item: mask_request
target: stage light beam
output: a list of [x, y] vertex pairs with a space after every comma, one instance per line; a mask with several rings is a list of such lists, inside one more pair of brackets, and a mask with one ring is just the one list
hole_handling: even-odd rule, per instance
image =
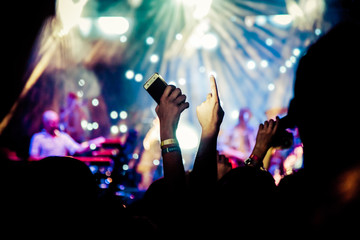
[[212, 33], [208, 33], [204, 35], [201, 40], [202, 43], [201, 44], [204, 49], [208, 49], [208, 50], [216, 48], [218, 45], [218, 41], [217, 37], [213, 34]]
[[130, 25], [128, 20], [126, 18], [122, 17], [107, 16], [105, 17], [100, 17], [97, 19], [97, 23], [100, 29], [104, 34], [109, 35], [120, 35], [126, 33], [129, 29]]
[[62, 28], [58, 34], [60, 36], [66, 35], [69, 31], [70, 29], [79, 24], [80, 20], [80, 17], [84, 7], [87, 2], [87, 0], [80, 0], [75, 2], [72, 0], [58, 0], [56, 3], [56, 9], [57, 13], [56, 14], [59, 18], [62, 24]]

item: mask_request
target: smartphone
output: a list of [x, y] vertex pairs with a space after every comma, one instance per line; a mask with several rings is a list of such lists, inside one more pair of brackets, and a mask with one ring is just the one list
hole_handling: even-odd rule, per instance
[[160, 99], [165, 89], [168, 85], [165, 81], [162, 76], [157, 73], [154, 73], [145, 83], [143, 86], [144, 88], [157, 103], [160, 104]]

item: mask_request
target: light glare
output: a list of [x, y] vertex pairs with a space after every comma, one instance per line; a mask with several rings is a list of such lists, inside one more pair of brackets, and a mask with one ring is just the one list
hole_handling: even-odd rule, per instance
[[256, 65], [256, 63], [252, 60], [251, 60], [247, 62], [247, 68], [251, 70], [255, 69]]
[[134, 74], [135, 76], [134, 71], [130, 70], [127, 70], [125, 74], [125, 76], [127, 79], [131, 79], [134, 78]]
[[198, 143], [199, 139], [197, 134], [193, 127], [192, 127], [188, 124], [180, 124], [176, 132], [176, 135], [178, 139], [179, 143], [179, 144], [182, 149], [189, 150], [196, 148], [198, 145]]
[[92, 101], [92, 105], [94, 106], [98, 106], [99, 104], [99, 100], [96, 98], [95, 97]]
[[135, 81], [137, 82], [141, 82], [143, 79], [143, 75], [139, 73], [138, 72], [135, 76]]
[[97, 21], [99, 27], [102, 32], [109, 35], [120, 35], [126, 33], [128, 30], [130, 25], [129, 24], [128, 20], [123, 17], [99, 17]]
[[116, 119], [118, 117], [118, 113], [116, 111], [112, 111], [110, 114], [110, 116], [112, 119]]
[[204, 35], [201, 41], [202, 41], [202, 47], [205, 49], [213, 49], [218, 46], [218, 41], [217, 37], [213, 34], [212, 33], [208, 33]]
[[121, 119], [126, 119], [128, 115], [129, 114], [125, 111], [121, 111], [120, 114], [119, 113]]

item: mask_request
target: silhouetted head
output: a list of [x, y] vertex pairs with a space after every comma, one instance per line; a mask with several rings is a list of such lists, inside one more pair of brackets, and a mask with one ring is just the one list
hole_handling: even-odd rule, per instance
[[288, 116], [295, 125], [298, 126], [300, 137], [304, 145], [304, 167], [308, 169], [320, 172], [335, 171], [351, 165], [357, 158], [351, 157], [347, 157], [346, 153], [348, 149], [355, 149], [359, 142], [351, 136], [359, 136], [359, 131], [357, 118], [358, 100], [358, 93], [359, 67], [358, 58], [360, 54], [359, 36], [360, 30], [360, 24], [356, 23], [344, 22], [336, 26], [327, 33], [309, 48], [307, 52], [300, 60], [296, 74], [294, 93], [294, 97], [289, 106]]

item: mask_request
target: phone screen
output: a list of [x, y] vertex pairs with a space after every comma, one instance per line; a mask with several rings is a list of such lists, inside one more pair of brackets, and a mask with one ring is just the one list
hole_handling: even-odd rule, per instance
[[145, 90], [147, 90], [147, 91], [158, 104], [160, 104], [160, 99], [164, 91], [167, 86], [167, 84], [165, 81], [159, 74], [155, 73], [150, 77], [144, 85]]

